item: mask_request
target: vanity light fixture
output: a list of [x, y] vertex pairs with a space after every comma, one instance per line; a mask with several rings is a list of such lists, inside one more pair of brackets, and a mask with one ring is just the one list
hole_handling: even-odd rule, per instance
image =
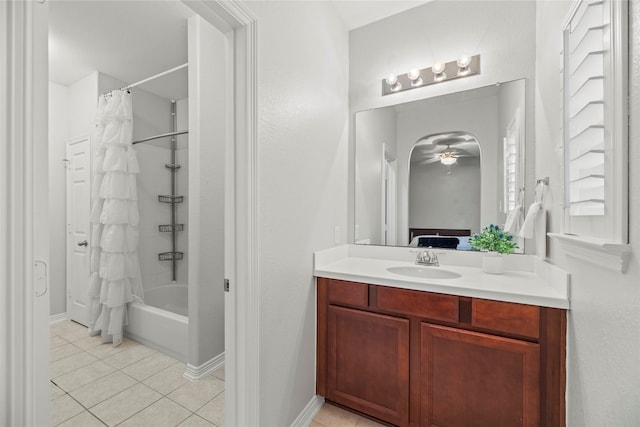
[[382, 96], [386, 95], [446, 81], [480, 74], [480, 54], [472, 56], [462, 56], [457, 59], [452, 61], [435, 63], [431, 67], [422, 69], [413, 69], [405, 74], [391, 74], [382, 80]]

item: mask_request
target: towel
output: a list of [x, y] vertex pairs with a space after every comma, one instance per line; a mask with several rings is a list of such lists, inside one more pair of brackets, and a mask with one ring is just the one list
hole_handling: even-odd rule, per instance
[[507, 217], [504, 227], [504, 231], [509, 233], [514, 234], [520, 229], [522, 221], [522, 216], [523, 208], [521, 205], [517, 205], [514, 209], [510, 211]]
[[534, 202], [529, 208], [526, 216], [519, 233], [519, 237], [530, 239], [534, 237], [535, 223], [537, 215], [541, 211], [542, 207], [542, 202]]

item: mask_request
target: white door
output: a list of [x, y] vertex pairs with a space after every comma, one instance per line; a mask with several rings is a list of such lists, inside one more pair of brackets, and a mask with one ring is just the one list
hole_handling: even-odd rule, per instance
[[90, 273], [90, 193], [91, 186], [90, 149], [90, 140], [88, 135], [67, 141], [67, 156], [69, 166], [67, 170], [67, 237], [66, 241], [67, 261], [67, 313], [69, 318], [84, 325], [88, 325], [88, 299], [87, 295]]

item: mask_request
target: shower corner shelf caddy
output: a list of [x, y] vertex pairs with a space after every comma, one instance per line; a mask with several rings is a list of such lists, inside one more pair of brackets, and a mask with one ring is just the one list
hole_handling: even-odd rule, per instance
[[184, 253], [176, 250], [176, 231], [184, 231], [184, 224], [177, 224], [176, 221], [177, 214], [176, 209], [176, 205], [184, 202], [184, 196], [180, 196], [176, 195], [176, 171], [182, 166], [176, 162], [176, 157], [177, 143], [176, 139], [177, 129], [177, 117], [176, 102], [172, 101], [171, 117], [172, 125], [172, 132], [166, 136], [171, 136], [171, 162], [164, 165], [171, 173], [171, 195], [158, 195], [158, 202], [171, 205], [171, 224], [159, 225], [159, 232], [170, 232], [172, 236], [172, 250], [168, 252], [163, 252], [158, 254], [158, 261], [172, 261], [173, 276], [171, 280], [176, 281], [176, 266], [175, 261], [183, 259]]
[[176, 224], [177, 211], [176, 205], [184, 202], [184, 196], [176, 195], [176, 171], [181, 168], [180, 164], [176, 163], [176, 155], [177, 145], [176, 136], [184, 134], [188, 134], [188, 130], [177, 131], [177, 120], [176, 101], [171, 101], [171, 122], [172, 131], [170, 132], [146, 138], [133, 142], [133, 144], [154, 140], [162, 138], [170, 137], [171, 162], [164, 165], [171, 172], [171, 194], [167, 195], [158, 195], [158, 202], [171, 205], [171, 224], [158, 225], [159, 232], [166, 232], [171, 233], [171, 240], [172, 244], [171, 251], [158, 253], [158, 261], [172, 261], [172, 280], [176, 282], [176, 265], [175, 261], [183, 259], [184, 253], [176, 250], [176, 232], [180, 231], [184, 231], [184, 224]]

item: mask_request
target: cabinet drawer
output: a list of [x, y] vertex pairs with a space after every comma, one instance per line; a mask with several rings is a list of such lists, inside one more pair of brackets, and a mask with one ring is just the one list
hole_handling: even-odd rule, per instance
[[329, 280], [328, 285], [328, 303], [339, 303], [356, 306], [364, 307], [368, 306], [369, 297], [368, 293], [369, 289], [369, 285], [360, 283], [336, 280]]
[[458, 322], [458, 296], [438, 294], [420, 291], [383, 287], [377, 287], [377, 309], [415, 316], [428, 319], [439, 320], [449, 322]]
[[521, 304], [478, 299], [474, 299], [472, 305], [472, 325], [476, 327], [523, 336], [535, 338], [539, 338], [539, 327], [540, 311], [539, 307]]

